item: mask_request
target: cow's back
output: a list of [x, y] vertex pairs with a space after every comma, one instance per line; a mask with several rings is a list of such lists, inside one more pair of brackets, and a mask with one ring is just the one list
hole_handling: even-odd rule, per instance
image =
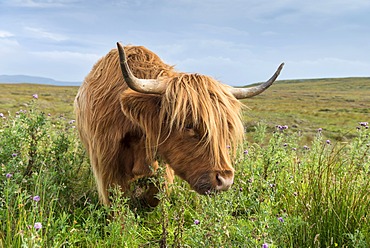
[[[111, 141], [122, 137], [122, 133], [133, 127], [133, 123], [129, 123], [121, 111], [119, 99], [121, 94], [128, 88], [124, 81], [120, 67], [118, 53], [116, 49], [112, 49], [109, 53], [99, 60], [94, 66], [90, 73], [88, 74], [79, 90], [75, 100], [75, 110], [77, 123], [81, 138], [87, 147], [93, 146], [94, 141], [103, 137]], [[127, 53], [128, 63], [134, 75], [139, 78], [148, 79], [154, 79], [160, 76], [168, 76], [175, 73], [172, 67], [162, 62], [158, 56], [144, 47], [140, 46], [125, 46], [125, 52]]]

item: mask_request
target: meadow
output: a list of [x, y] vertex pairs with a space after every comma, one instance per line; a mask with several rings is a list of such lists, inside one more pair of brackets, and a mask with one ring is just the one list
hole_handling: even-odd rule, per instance
[[22, 84], [13, 85], [1, 84], [0, 91], [0, 247], [264, 247], [370, 247], [370, 141], [369, 137], [370, 101], [370, 78], [348, 78], [344, 79], [330, 79], [279, 81], [262, 95], [243, 101], [247, 107], [242, 118], [246, 127], [245, 141], [239, 152], [235, 165], [236, 172], [234, 186], [227, 192], [202, 196], [191, 190], [187, 183], [177, 178], [169, 188], [163, 187], [162, 170], [158, 170], [158, 177], [146, 181], [158, 184], [160, 204], [155, 208], [146, 208], [123, 196], [119, 189], [112, 189], [112, 205], [108, 207], [99, 203], [94, 180], [86, 154], [80, 142], [74, 125], [73, 100], [78, 88]]

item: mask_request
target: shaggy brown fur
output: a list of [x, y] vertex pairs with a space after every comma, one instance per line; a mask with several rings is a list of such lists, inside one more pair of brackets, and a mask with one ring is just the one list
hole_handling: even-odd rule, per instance
[[234, 152], [242, 139], [243, 127], [240, 118], [240, 111], [241, 105], [229, 91], [229, 87], [218, 82], [210, 77], [194, 74], [178, 73], [170, 66], [162, 62], [157, 55], [143, 47], [125, 46], [129, 66], [136, 77], [146, 79], [157, 79], [166, 80], [168, 86], [164, 94], [160, 95], [138, 93], [128, 88], [123, 78], [120, 68], [117, 49], [113, 49], [108, 54], [98, 61], [86, 78], [75, 99], [75, 107], [77, 124], [81, 139], [88, 151], [101, 199], [105, 205], [109, 203], [107, 190], [114, 185], [119, 185], [126, 191], [132, 181], [143, 176], [150, 176], [157, 167], [155, 160], [156, 156], [160, 157], [181, 177], [187, 181], [198, 193], [204, 193], [220, 184], [218, 177], [233, 178], [233, 170], [230, 151], [226, 146], [231, 146]]

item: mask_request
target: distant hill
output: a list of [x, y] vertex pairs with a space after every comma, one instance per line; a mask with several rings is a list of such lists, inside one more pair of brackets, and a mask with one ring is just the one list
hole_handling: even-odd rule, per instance
[[58, 81], [50, 78], [33, 76], [23, 75], [0, 75], [0, 83], [12, 83], [10, 84], [18, 83], [24, 83], [41, 84], [48, 85], [67, 86], [80, 86], [81, 82]]

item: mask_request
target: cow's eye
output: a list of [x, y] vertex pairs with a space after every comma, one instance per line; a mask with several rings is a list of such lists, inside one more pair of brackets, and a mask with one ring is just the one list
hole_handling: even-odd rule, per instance
[[187, 124], [185, 127], [185, 129], [193, 129], [193, 125], [191, 124]]
[[186, 127], [185, 130], [186, 134], [190, 136], [191, 137], [199, 138], [200, 136], [197, 130], [193, 128]]

